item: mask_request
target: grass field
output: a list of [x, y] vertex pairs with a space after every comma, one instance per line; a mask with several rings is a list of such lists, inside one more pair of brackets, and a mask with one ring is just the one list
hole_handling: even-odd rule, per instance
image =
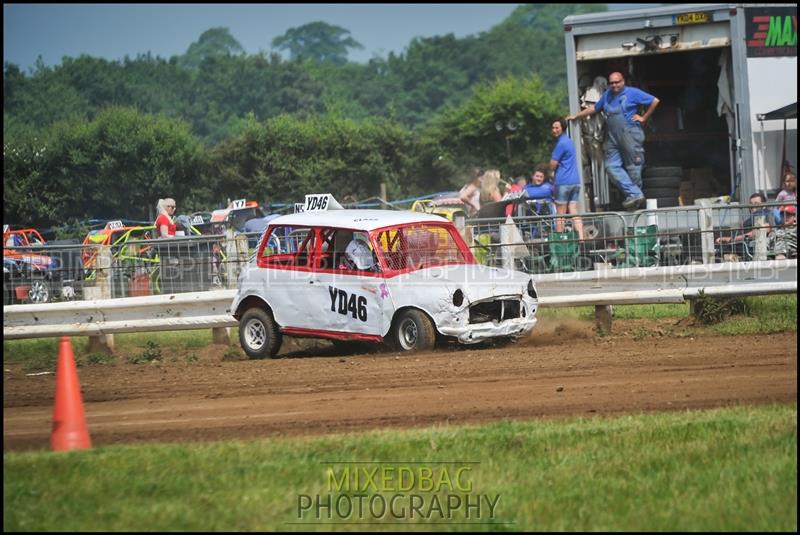
[[[685, 531], [797, 531], [797, 417], [796, 404], [725, 408], [716, 410], [521, 422], [505, 421], [483, 426], [443, 427], [236, 442], [112, 446], [65, 454], [46, 452], [4, 453], [4, 531], [138, 530], [347, 531], [427, 529], [458, 531], [584, 531], [588, 530]], [[669, 336], [769, 333], [797, 330], [796, 295], [747, 298], [749, 312], [706, 327], [687, 323], [688, 305], [614, 306], [615, 319], [667, 320]], [[167, 354], [187, 354], [212, 342], [210, 330], [116, 335], [117, 354], [129, 356], [141, 353], [146, 340]], [[55, 368], [58, 338], [4, 342], [4, 361], [23, 362], [29, 369]], [[460, 470], [469, 489], [444, 485], [431, 491], [419, 481], [420, 470], [429, 470], [432, 480], [444, 481], [443, 469]], [[339, 503], [388, 503], [397, 496], [398, 507], [390, 512], [325, 509], [325, 498]], [[378, 468], [375, 487], [332, 488], [345, 468], [370, 480], [371, 470]], [[540, 310], [541, 317], [571, 317], [593, 321], [594, 307]], [[105, 357], [86, 353], [86, 338], [72, 339], [78, 365], [101, 364]], [[416, 485], [402, 486], [401, 473], [418, 474]], [[481, 510], [459, 508], [470, 500], [481, 506]]]
[[[490, 425], [383, 431], [309, 438], [287, 438], [247, 442], [117, 446], [67, 453], [35, 452], [4, 454], [4, 531], [122, 530], [393, 530], [419, 526], [441, 530], [647, 530], [797, 531], [797, 404], [600, 418], [495, 423]], [[379, 493], [387, 502], [397, 494], [394, 516], [364, 507], [360, 517], [342, 508], [328, 519], [325, 507], [308, 509], [300, 494], [324, 504], [326, 497], [353, 499], [360, 489], [369, 500]], [[376, 489], [367, 485], [348, 489], [331, 485], [327, 470], [339, 477], [344, 466], [354, 472], [380, 467]], [[463, 508], [440, 513], [433, 507], [435, 494], [445, 503], [449, 494], [477, 503], [483, 498], [494, 502], [494, 509], [472, 510], [468, 519]], [[430, 487], [407, 478], [405, 487], [379, 474], [402, 468], [415, 473], [426, 466], [440, 484], [429, 493]], [[461, 466], [460, 484], [441, 485], [444, 465], [453, 473]], [[415, 518], [411, 520], [411, 493], [420, 496]]]

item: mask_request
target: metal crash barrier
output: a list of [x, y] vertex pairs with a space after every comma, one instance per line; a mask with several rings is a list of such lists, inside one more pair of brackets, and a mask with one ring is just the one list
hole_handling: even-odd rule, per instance
[[[707, 295], [760, 295], [780, 293], [797, 293], [797, 259], [722, 264], [615, 269], [540, 275], [535, 276], [541, 307], [558, 307], [594, 305], [680, 303], [698, 296], [701, 291]], [[237, 324], [229, 309], [236, 290], [219, 290], [206, 292], [60, 303], [4, 306], [4, 338], [11, 339], [57, 336], [97, 336], [117, 333], [229, 327]]]

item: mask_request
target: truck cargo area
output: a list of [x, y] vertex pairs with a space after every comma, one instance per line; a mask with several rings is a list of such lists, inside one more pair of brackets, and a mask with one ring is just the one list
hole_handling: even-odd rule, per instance
[[[598, 76], [607, 77], [613, 71], [622, 72], [626, 78], [626, 85], [639, 88], [657, 97], [661, 102], [646, 126], [645, 158], [646, 168], [659, 174], [654, 168], [681, 168], [680, 188], [677, 195], [665, 192], [663, 199], [678, 197], [680, 205], [692, 205], [695, 199], [731, 194], [732, 185], [732, 138], [725, 116], [720, 116], [717, 111], [719, 94], [720, 60], [727, 48], [717, 48], [579, 61], [577, 65], [579, 91], [582, 95]], [[609, 190], [609, 207], [598, 206], [594, 209], [620, 210], [622, 198], [617, 189], [612, 186]], [[584, 163], [590, 162], [591, 157], [584, 144]]]

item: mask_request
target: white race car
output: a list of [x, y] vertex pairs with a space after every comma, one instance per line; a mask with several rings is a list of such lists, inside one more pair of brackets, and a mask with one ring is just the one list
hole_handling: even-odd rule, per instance
[[238, 291], [230, 308], [239, 323], [240, 342], [247, 355], [257, 359], [278, 353], [283, 335], [389, 343], [402, 352], [432, 349], [438, 336], [470, 344], [492, 339], [516, 339], [530, 332], [536, 323], [538, 301], [535, 285], [529, 274], [479, 265], [454, 225], [440, 216], [409, 211], [345, 210], [329, 195], [307, 195], [305, 205], [297, 205], [303, 211], [273, 219], [261, 238], [255, 255], [240, 274]]

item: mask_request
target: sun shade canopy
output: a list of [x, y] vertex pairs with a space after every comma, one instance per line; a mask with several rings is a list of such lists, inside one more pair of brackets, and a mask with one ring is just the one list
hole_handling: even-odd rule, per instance
[[758, 114], [757, 117], [759, 121], [768, 120], [775, 120], [797, 118], [797, 102], [796, 102], [764, 114]]

